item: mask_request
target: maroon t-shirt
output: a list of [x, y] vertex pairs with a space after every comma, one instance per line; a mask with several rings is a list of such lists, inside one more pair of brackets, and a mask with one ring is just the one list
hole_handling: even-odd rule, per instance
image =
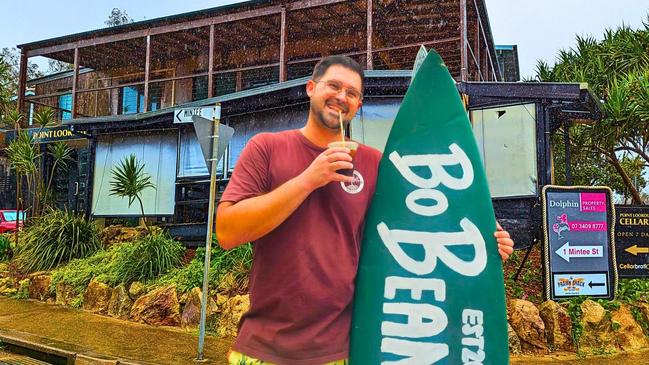
[[[354, 160], [355, 178], [352, 184], [330, 183], [312, 192], [302, 204], [276, 229], [254, 242], [253, 263], [250, 275], [250, 309], [241, 319], [238, 336], [233, 347], [236, 351], [265, 361], [286, 365], [314, 365], [347, 358], [354, 284], [365, 216], [375, 189], [380, 152], [368, 146], [360, 145]], [[231, 179], [220, 201], [235, 202], [267, 193], [303, 172], [324, 149], [312, 144], [298, 129], [283, 132], [258, 134], [248, 142], [237, 163]]]

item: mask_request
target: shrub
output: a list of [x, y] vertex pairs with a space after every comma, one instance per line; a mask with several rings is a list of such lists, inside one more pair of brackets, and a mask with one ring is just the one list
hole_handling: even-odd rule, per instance
[[[210, 287], [214, 288], [219, 286], [222, 291], [244, 293], [247, 289], [247, 283], [248, 275], [252, 261], [252, 248], [251, 244], [242, 245], [236, 248], [229, 250], [224, 250], [214, 243], [211, 255], [209, 279]], [[171, 284], [175, 284], [180, 292], [187, 292], [196, 287], [202, 287], [203, 283], [203, 272], [205, 256], [205, 248], [198, 248], [194, 259], [185, 267], [175, 269], [154, 282], [152, 286], [159, 286]], [[231, 279], [227, 288], [220, 285], [226, 276]]]
[[148, 235], [140, 239], [133, 244], [123, 244], [115, 247], [110, 272], [114, 280], [126, 283], [134, 281], [145, 281], [153, 279], [165, 274], [170, 270], [181, 265], [185, 250], [183, 245], [169, 237], [166, 233]]
[[6, 261], [12, 258], [12, 247], [10, 239], [5, 235], [0, 235], [0, 261]]
[[100, 231], [97, 225], [92, 221], [88, 220], [82, 215], [78, 215], [69, 211], [51, 210], [48, 214], [35, 218], [32, 224], [25, 229], [21, 244], [17, 249], [16, 261], [21, 268], [27, 272], [48, 270], [74, 259], [89, 257], [101, 248]]
[[101, 250], [92, 256], [82, 259], [76, 259], [71, 261], [66, 265], [55, 270], [52, 274], [51, 290], [55, 290], [58, 283], [64, 283], [72, 287], [75, 292], [79, 293], [83, 293], [90, 282], [94, 277], [98, 277], [99, 281], [112, 284], [108, 278], [109, 267], [112, 251]]

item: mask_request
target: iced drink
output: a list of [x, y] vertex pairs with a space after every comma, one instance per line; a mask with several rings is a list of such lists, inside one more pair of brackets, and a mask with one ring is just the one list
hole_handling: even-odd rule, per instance
[[[350, 154], [352, 158], [352, 164], [354, 163], [355, 155], [358, 147], [358, 143], [353, 141], [335, 141], [337, 142], [332, 142], [328, 144], [328, 148], [338, 147], [342, 147], [346, 148], [350, 150]], [[336, 172], [347, 176], [353, 176], [353, 169], [342, 169]]]

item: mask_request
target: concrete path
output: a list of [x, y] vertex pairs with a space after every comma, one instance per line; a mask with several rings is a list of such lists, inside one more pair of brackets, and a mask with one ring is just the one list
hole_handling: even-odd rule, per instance
[[[35, 351], [47, 351], [57, 357], [67, 359], [66, 364], [193, 364], [197, 353], [198, 331], [192, 332], [172, 327], [155, 327], [93, 314], [79, 310], [32, 301], [16, 300], [0, 297], [0, 342], [31, 349]], [[225, 358], [231, 342], [217, 338], [207, 336], [205, 344], [205, 357], [210, 360], [207, 364], [226, 364]]]

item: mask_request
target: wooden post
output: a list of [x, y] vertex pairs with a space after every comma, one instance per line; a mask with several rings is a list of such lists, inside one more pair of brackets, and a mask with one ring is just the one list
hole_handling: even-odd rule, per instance
[[147, 34], [146, 39], [146, 54], [145, 65], [144, 96], [144, 107], [143, 111], [148, 113], [149, 95], [149, 89], [150, 67], [151, 43], [151, 36]]
[[461, 63], [461, 81], [467, 81], [468, 77], [468, 68], [467, 45], [467, 0], [460, 0], [460, 30], [461, 34], [460, 39]]
[[[484, 78], [481, 61], [480, 52], [481, 48], [480, 41], [480, 23], [478, 19], [476, 19], [476, 23], [475, 48], [475, 62], [477, 62], [478, 72], [479, 81], [485, 81]], [[478, 10], [476, 7], [476, 12], [477, 14]]]
[[20, 64], [19, 77], [19, 85], [17, 98], [18, 100], [18, 111], [22, 113], [24, 109], [25, 105], [25, 96], [27, 76], [28, 58], [26, 52], [23, 50], [21, 50]]
[[243, 71], [237, 71], [235, 75], [236, 75], [236, 81], [235, 88], [235, 92], [237, 92], [241, 91], [243, 87], [242, 72]]
[[367, 0], [367, 53], [366, 57], [367, 63], [366, 67], [368, 71], [373, 69], [373, 59], [372, 55], [373, 49], [373, 0]]
[[209, 55], [208, 60], [208, 92], [207, 94], [208, 98], [212, 98], [214, 93], [213, 90], [213, 81], [214, 77], [213, 72], [214, 67], [215, 35], [215, 26], [212, 24], [210, 27]]
[[279, 65], [279, 82], [287, 81], [286, 51], [286, 8], [282, 6], [281, 13], [280, 40]]
[[71, 111], [71, 115], [72, 119], [76, 118], [77, 114], [77, 86], [78, 82], [79, 64], [79, 48], [74, 48], [74, 60], [72, 86], [72, 94]]

